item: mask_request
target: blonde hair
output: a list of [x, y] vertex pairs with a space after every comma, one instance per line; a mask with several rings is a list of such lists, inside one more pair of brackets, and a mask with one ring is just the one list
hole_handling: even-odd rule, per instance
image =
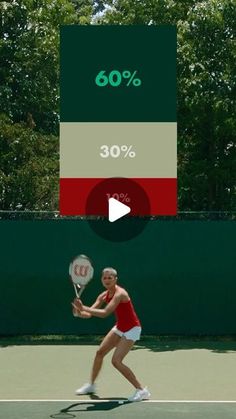
[[115, 269], [111, 267], [107, 267], [102, 270], [102, 274], [104, 274], [106, 272], [110, 272], [113, 276], [117, 277], [117, 273], [116, 269]]

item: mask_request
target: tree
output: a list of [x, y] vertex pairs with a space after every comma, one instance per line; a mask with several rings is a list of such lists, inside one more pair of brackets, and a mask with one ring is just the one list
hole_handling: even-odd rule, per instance
[[59, 168], [58, 138], [52, 134], [48, 135], [35, 131], [24, 123], [12, 123], [6, 115], [0, 115], [0, 208], [3, 210], [55, 210], [58, 208], [58, 190]]
[[2, 23], [0, 33], [0, 54], [1, 58], [0, 75], [0, 109], [10, 117], [13, 122], [26, 121], [30, 113], [36, 125], [36, 129], [46, 133], [58, 133], [59, 109], [59, 28], [61, 24], [77, 23], [78, 19], [74, 7], [70, 1], [66, 0], [15, 0], [3, 2], [0, 6], [2, 17]]
[[[1, 21], [0, 34], [0, 109], [2, 113], [0, 124], [0, 202], [3, 209], [14, 209], [19, 207], [23, 209], [57, 209], [58, 163], [58, 138], [59, 114], [59, 28], [61, 24], [88, 24], [147, 25], [176, 24], [178, 31], [178, 50], [177, 59], [178, 81], [178, 161], [179, 209], [184, 210], [236, 210], [236, 156], [235, 133], [236, 129], [235, 110], [235, 90], [236, 57], [234, 25], [236, 18], [236, 8], [233, 0], [99, 0], [12, 0], [0, 2]], [[30, 191], [27, 196], [27, 183]]]
[[1, 59], [0, 72], [0, 108], [2, 113], [0, 117], [0, 210], [58, 210], [59, 157], [58, 150], [59, 141], [58, 137], [59, 125], [59, 29], [61, 24], [79, 23], [84, 16], [85, 10], [76, 11], [72, 2], [67, 0], [11, 0], [0, 3], [1, 20], [0, 35], [0, 55]]
[[208, 2], [198, 3], [188, 12], [188, 21], [179, 23], [179, 117], [179, 170], [181, 206], [185, 209], [208, 210], [235, 210], [236, 206], [236, 151], [235, 134], [236, 130], [235, 111], [235, 95], [236, 52], [233, 38], [234, 34], [233, 23], [236, 19], [236, 8], [232, 1], [227, 0], [223, 1], [213, 0]]

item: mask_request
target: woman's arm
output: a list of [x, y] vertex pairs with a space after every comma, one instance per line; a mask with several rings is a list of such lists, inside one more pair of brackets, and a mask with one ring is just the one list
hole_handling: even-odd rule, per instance
[[81, 312], [85, 312], [91, 315], [92, 316], [103, 318], [104, 318], [111, 314], [116, 308], [120, 302], [122, 298], [122, 295], [120, 294], [116, 294], [118, 295], [114, 295], [114, 296], [107, 306], [103, 309], [95, 308], [97, 307], [91, 306], [92, 307], [84, 306], [81, 301], [79, 305]]
[[104, 298], [106, 294], [106, 290], [105, 292], [103, 292], [99, 295], [94, 303], [90, 308], [100, 308], [104, 303]]
[[[76, 297], [72, 303], [72, 308], [73, 316], [82, 318], [87, 319], [92, 317], [92, 315], [86, 311], [81, 309], [81, 305], [79, 303], [80, 299], [79, 301]], [[106, 293], [105, 291], [98, 296], [96, 300], [91, 307], [92, 308], [96, 308], [94, 309], [101, 307], [104, 302], [104, 297]]]
[[92, 315], [84, 311], [82, 311], [80, 310], [74, 300], [71, 304], [72, 304], [72, 312], [74, 317], [78, 317], [80, 318], [87, 319], [92, 317]]

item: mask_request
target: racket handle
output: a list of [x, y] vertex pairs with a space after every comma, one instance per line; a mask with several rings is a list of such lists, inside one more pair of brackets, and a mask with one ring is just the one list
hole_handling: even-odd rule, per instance
[[75, 292], [77, 298], [79, 298], [79, 293], [77, 289], [77, 286], [73, 283], [74, 288]]
[[80, 297], [83, 292], [85, 288], [85, 286], [81, 286], [79, 291], [78, 294], [78, 299]]
[[79, 290], [78, 291], [77, 285], [73, 283], [74, 289], [75, 289], [75, 293], [77, 298], [81, 298], [80, 297], [85, 288], [85, 286], [80, 286]]

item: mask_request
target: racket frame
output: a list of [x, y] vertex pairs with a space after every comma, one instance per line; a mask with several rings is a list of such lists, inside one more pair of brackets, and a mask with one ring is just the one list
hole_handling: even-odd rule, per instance
[[[83, 254], [76, 256], [72, 261], [69, 266], [69, 271], [70, 279], [74, 287], [76, 298], [80, 298], [86, 286], [91, 280], [93, 277], [94, 271], [92, 263], [90, 258], [85, 255], [81, 255]], [[86, 284], [83, 285], [78, 283], [75, 283], [73, 280], [71, 272], [73, 265], [74, 261], [75, 261], [80, 258], [83, 258], [88, 260], [91, 266], [92, 271], [92, 275], [91, 276], [88, 280]]]

